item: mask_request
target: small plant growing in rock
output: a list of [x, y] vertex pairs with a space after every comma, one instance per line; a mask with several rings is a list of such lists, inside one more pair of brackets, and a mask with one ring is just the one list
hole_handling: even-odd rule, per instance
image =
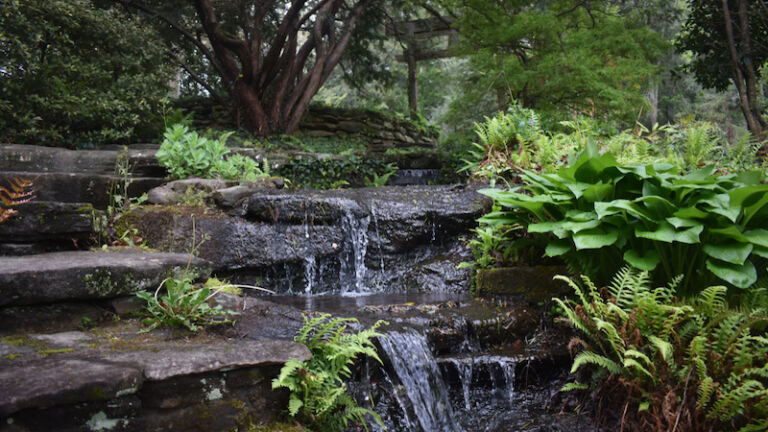
[[297, 416], [315, 431], [334, 431], [345, 430], [350, 421], [361, 424], [368, 431], [364, 416], [369, 415], [383, 427], [382, 420], [378, 414], [368, 409], [358, 406], [353, 397], [348, 394], [344, 380], [351, 377], [351, 366], [356, 358], [362, 354], [381, 362], [373, 343], [374, 338], [383, 335], [375, 330], [382, 325], [386, 325], [386, 321], [378, 321], [371, 328], [354, 333], [346, 332], [348, 324], [358, 324], [357, 319], [334, 317], [328, 314], [322, 314], [312, 318], [304, 316], [305, 323], [296, 336], [295, 340], [306, 345], [312, 354], [312, 359], [302, 362], [295, 359], [287, 360], [278, 377], [272, 381], [272, 389], [284, 387], [291, 391], [288, 408], [290, 416]]
[[[141, 321], [146, 327], [139, 332], [147, 332], [161, 326], [174, 327], [182, 327], [194, 332], [198, 331], [202, 327], [219, 324], [234, 323], [228, 317], [239, 313], [222, 307], [221, 305], [211, 306], [208, 302], [221, 292], [235, 292], [242, 287], [271, 292], [262, 288], [245, 285], [235, 285], [217, 281], [197, 287], [189, 278], [176, 279], [167, 277], [158, 287], [154, 293], [144, 291], [136, 292], [137, 296], [146, 302], [145, 309], [146, 317]], [[160, 293], [164, 287], [165, 294]]]

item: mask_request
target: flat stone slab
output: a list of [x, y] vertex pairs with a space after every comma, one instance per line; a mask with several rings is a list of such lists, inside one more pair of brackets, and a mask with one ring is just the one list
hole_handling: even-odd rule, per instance
[[210, 265], [207, 261], [196, 258], [190, 259], [190, 254], [139, 252], [132, 249], [128, 251], [79, 251], [61, 252], [15, 257], [0, 257], [0, 285], [2, 292], [0, 299], [0, 306], [13, 305], [25, 305], [77, 299], [88, 299], [109, 298], [155, 288], [167, 277], [182, 274], [188, 263], [195, 275], [204, 277], [210, 273]]
[[51, 406], [114, 398], [121, 395], [135, 393], [143, 381], [142, 373], [139, 368], [131, 366], [84, 359], [52, 359], [32, 364], [3, 368], [0, 372], [0, 386], [3, 390], [0, 394], [0, 416], [7, 416], [22, 409], [31, 407], [46, 408]]
[[[69, 331], [47, 334], [15, 334], [0, 338], [0, 418], [9, 416], [26, 409], [44, 410], [54, 407], [76, 406], [95, 401], [117, 401], [131, 395], [167, 400], [175, 398], [221, 398], [221, 393], [250, 382], [222, 384], [222, 373], [237, 375], [243, 373], [258, 381], [271, 380], [273, 373], [291, 357], [305, 361], [312, 356], [306, 346], [286, 340], [259, 336], [255, 339], [230, 327], [228, 331], [205, 331], [198, 333], [173, 333], [168, 330], [157, 330], [147, 333], [138, 333], [140, 325], [137, 319], [125, 319], [86, 331]], [[257, 301], [251, 301], [243, 315], [251, 314], [257, 327], [270, 326], [270, 319], [262, 313], [262, 304]], [[208, 395], [194, 396], [185, 393], [183, 385], [198, 386], [206, 383]], [[257, 370], [263, 370], [266, 375], [259, 379]], [[155, 394], [158, 388], [167, 389], [161, 394]], [[140, 393], [148, 386], [151, 394]]]
[[114, 173], [117, 159], [121, 154], [127, 154], [134, 176], [161, 177], [166, 176], [166, 169], [155, 159], [155, 154], [159, 146], [155, 145], [142, 146], [138, 149], [136, 145], [126, 151], [122, 148], [111, 150], [71, 150], [62, 148], [27, 145], [0, 145], [0, 171], [6, 172], [10, 171], [40, 173], [86, 173], [110, 175]]

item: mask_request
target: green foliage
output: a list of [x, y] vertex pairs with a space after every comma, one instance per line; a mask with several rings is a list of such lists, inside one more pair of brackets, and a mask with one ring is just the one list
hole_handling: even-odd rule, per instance
[[661, 163], [620, 165], [610, 153], [600, 154], [591, 144], [573, 163], [548, 175], [525, 170], [521, 176], [525, 184], [506, 191], [492, 189], [482, 190], [504, 208], [479, 220], [490, 225], [524, 225], [528, 232], [546, 237], [546, 256], [562, 258], [574, 272], [582, 272], [601, 281], [607, 281], [612, 271], [626, 264], [653, 272], [655, 281], [670, 280], [678, 275], [684, 275], [679, 288], [681, 293], [690, 294], [718, 279], [738, 288], [749, 288], [757, 279], [756, 265], [768, 257], [768, 198], [768, 185], [760, 184], [761, 176], [757, 171], [717, 176], [712, 166], [681, 175], [673, 165]]
[[297, 188], [324, 189], [332, 189], [346, 186], [351, 187], [357, 187], [385, 183], [397, 168], [393, 165], [380, 160], [364, 158], [354, 155], [347, 155], [336, 158], [308, 158], [291, 161], [279, 169], [279, 175], [291, 180], [291, 186]]
[[137, 26], [139, 19], [125, 14], [119, 7], [99, 8], [90, 0], [1, 0], [0, 5], [0, 111], [0, 136], [3, 141], [27, 144], [40, 144], [70, 147], [91, 147], [99, 144], [154, 139], [161, 125], [156, 114], [168, 90], [170, 70], [166, 65], [162, 48], [155, 42], [156, 34]]
[[[135, 295], [146, 302], [145, 309], [146, 318], [141, 321], [147, 327], [140, 332], [148, 332], [160, 326], [175, 327], [183, 327], [191, 331], [196, 332], [202, 327], [215, 324], [232, 323], [225, 317], [238, 313], [233, 311], [223, 309], [221, 305], [211, 306], [207, 303], [222, 289], [213, 289], [209, 286], [196, 287], [189, 278], [179, 279], [168, 278], [155, 290], [154, 294], [146, 291], [139, 291]], [[160, 295], [161, 288], [165, 288], [165, 293]]]
[[471, 1], [441, 0], [440, 4], [453, 11], [459, 30], [461, 52], [470, 55], [470, 74], [465, 77], [464, 96], [452, 109], [457, 117], [465, 115], [469, 108], [488, 100], [497, 100], [496, 110], [513, 100], [519, 100], [525, 107], [537, 109], [554, 119], [575, 112], [631, 122], [647, 104], [642, 93], [658, 70], [653, 63], [667, 48], [667, 44], [660, 36], [643, 25], [621, 15], [612, 2], [561, 0], [543, 2], [532, 0]]
[[365, 416], [370, 415], [377, 422], [383, 426], [380, 416], [372, 411], [358, 406], [355, 400], [348, 394], [344, 380], [351, 378], [352, 372], [350, 368], [359, 355], [365, 355], [381, 362], [373, 343], [373, 338], [384, 336], [376, 331], [382, 325], [387, 325], [385, 321], [379, 321], [369, 328], [353, 333], [346, 332], [348, 325], [359, 324], [356, 319], [333, 317], [327, 314], [321, 314], [312, 318], [304, 316], [304, 325], [299, 331], [295, 340], [306, 345], [312, 354], [312, 358], [304, 362], [293, 359], [287, 360], [279, 375], [272, 383], [272, 388], [284, 387], [290, 389], [289, 412], [290, 416], [297, 416], [314, 430], [323, 431], [334, 431], [345, 430], [350, 422], [362, 424], [367, 431]]
[[574, 140], [560, 139], [566, 135], [561, 134], [553, 136], [544, 133], [539, 117], [534, 110], [524, 108], [515, 103], [505, 112], [501, 112], [492, 118], [486, 118], [485, 122], [475, 124], [475, 132], [479, 141], [473, 144], [474, 150], [469, 152], [471, 159], [466, 159], [462, 171], [470, 171], [474, 177], [492, 179], [501, 178], [508, 179], [513, 178], [522, 169], [537, 169], [548, 172], [576, 149]]
[[[651, 417], [650, 423], [660, 430], [669, 430], [674, 423], [681, 430], [695, 430], [695, 425], [714, 421], [716, 430], [764, 431], [768, 424], [768, 340], [765, 336], [768, 318], [762, 291], [746, 295], [742, 308], [731, 308], [726, 301], [726, 288], [722, 286], [709, 287], [687, 302], [681, 302], [674, 297], [678, 278], [665, 287], [651, 288], [649, 273], [623, 268], [605, 290], [599, 290], [588, 277], [582, 277], [582, 285], [560, 276], [574, 288], [577, 301], [553, 300], [559, 305], [566, 320], [583, 335], [577, 342], [586, 348], [575, 357], [572, 372], [592, 370], [595, 380], [593, 387], [597, 393], [610, 392], [612, 397], [620, 396], [613, 386], [618, 385], [638, 410], [638, 416]], [[585, 384], [573, 383], [562, 390], [578, 390], [586, 388]], [[669, 412], [684, 413], [669, 416]]]
[[166, 167], [173, 178], [184, 178], [192, 176], [207, 178], [211, 177], [234, 180], [253, 180], [257, 178], [269, 176], [269, 169], [266, 159], [262, 167], [250, 157], [236, 154], [226, 157], [230, 152], [225, 142], [231, 133], [225, 133], [217, 139], [213, 139], [203, 136], [181, 124], [177, 124], [165, 130], [164, 140], [156, 154], [157, 160]]

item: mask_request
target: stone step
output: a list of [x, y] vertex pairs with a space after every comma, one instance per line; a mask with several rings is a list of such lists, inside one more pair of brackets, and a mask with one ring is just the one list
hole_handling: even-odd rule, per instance
[[[104, 209], [110, 204], [110, 195], [113, 185], [122, 183], [123, 179], [112, 174], [90, 173], [42, 172], [8, 171], [0, 171], [0, 185], [5, 185], [11, 179], [21, 178], [34, 181], [32, 187], [35, 191], [36, 200], [72, 203], [91, 203], [95, 208]], [[127, 193], [131, 197], [137, 197], [153, 188], [164, 184], [165, 180], [161, 177], [133, 177]]]
[[166, 277], [182, 275], [189, 264], [190, 273], [204, 278], [211, 270], [210, 262], [192, 257], [188, 254], [146, 252], [132, 248], [126, 250], [112, 251], [71, 251], [12, 257], [0, 257], [0, 285], [2, 292], [0, 299], [0, 306], [37, 304], [79, 299], [100, 299], [135, 293], [140, 290], [155, 289]]
[[129, 162], [132, 168], [132, 175], [139, 177], [156, 177], [161, 178], [167, 175], [165, 168], [158, 162], [154, 155], [159, 145], [144, 145], [132, 146], [127, 150], [120, 148], [109, 150], [72, 150], [54, 147], [48, 147], [28, 145], [0, 145], [0, 172], [55, 173], [89, 174], [104, 175], [113, 175], [118, 157], [122, 154], [127, 154]]
[[[138, 320], [125, 320], [88, 331], [73, 331], [50, 334], [19, 334], [0, 338], [0, 410], [1, 430], [50, 431], [110, 430], [133, 431], [162, 430], [231, 430], [250, 421], [270, 421], [287, 406], [287, 392], [271, 390], [271, 382], [287, 359], [307, 360], [311, 355], [305, 346], [285, 340], [261, 337], [257, 340], [208, 332], [171, 337], [167, 330], [140, 334]], [[263, 320], [263, 314], [256, 312], [256, 320]]]
[[81, 203], [66, 203], [36, 200], [14, 207], [17, 213], [8, 220], [0, 225], [0, 255], [17, 255], [39, 253], [55, 251], [81, 249], [88, 246], [96, 234], [96, 219], [100, 214], [91, 204]]

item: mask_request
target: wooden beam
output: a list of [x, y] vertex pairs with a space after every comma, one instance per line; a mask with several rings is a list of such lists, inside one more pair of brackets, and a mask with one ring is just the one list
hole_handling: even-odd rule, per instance
[[415, 37], [426, 38], [445, 35], [457, 31], [451, 27], [452, 19], [448, 17], [433, 18], [429, 18], [410, 21], [395, 22], [386, 26], [386, 32], [388, 36], [393, 36], [406, 39]]

